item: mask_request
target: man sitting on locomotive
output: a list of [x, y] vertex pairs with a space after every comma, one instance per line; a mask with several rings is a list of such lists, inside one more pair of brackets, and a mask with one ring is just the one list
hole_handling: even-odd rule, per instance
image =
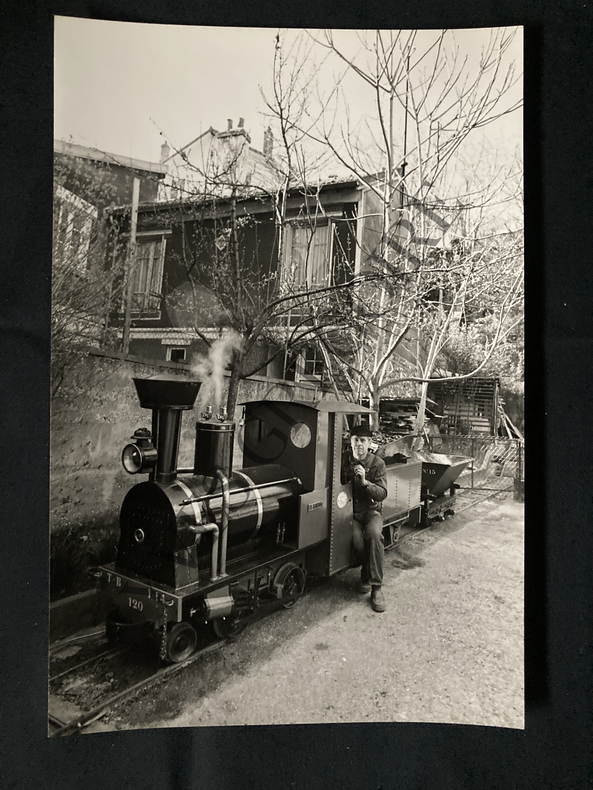
[[382, 501], [387, 497], [387, 482], [385, 462], [370, 451], [372, 432], [364, 426], [355, 426], [351, 433], [351, 449], [344, 455], [343, 470], [345, 479], [352, 482], [353, 490], [353, 553], [357, 563], [362, 565], [358, 591], [365, 594], [371, 591], [371, 606], [376, 613], [385, 611], [384, 595], [381, 588], [383, 577], [384, 551], [382, 509]]

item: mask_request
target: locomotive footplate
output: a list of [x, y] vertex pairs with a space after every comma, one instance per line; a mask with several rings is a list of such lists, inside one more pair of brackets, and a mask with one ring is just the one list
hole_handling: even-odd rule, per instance
[[178, 589], [148, 583], [132, 575], [120, 572], [113, 564], [100, 567], [103, 590], [109, 593], [111, 604], [131, 627], [135, 624], [144, 625], [148, 622], [160, 627], [164, 621], [178, 622], [196, 617], [200, 620], [216, 619], [217, 603], [226, 598], [231, 599], [239, 586], [246, 606], [251, 612], [262, 607], [266, 609], [289, 603], [298, 596], [288, 596], [280, 600], [273, 598], [273, 583], [278, 570], [289, 562], [299, 566], [304, 564], [304, 552], [285, 547], [277, 547], [259, 555], [255, 565], [251, 555], [232, 561], [228, 566], [228, 574], [213, 581], [207, 580]]

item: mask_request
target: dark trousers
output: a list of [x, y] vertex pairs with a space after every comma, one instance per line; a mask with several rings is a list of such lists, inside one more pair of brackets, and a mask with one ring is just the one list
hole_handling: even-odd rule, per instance
[[382, 584], [384, 559], [383, 520], [378, 511], [371, 510], [361, 513], [355, 513], [353, 523], [353, 535], [352, 544], [355, 562], [362, 565], [361, 574], [362, 581], [378, 587]]

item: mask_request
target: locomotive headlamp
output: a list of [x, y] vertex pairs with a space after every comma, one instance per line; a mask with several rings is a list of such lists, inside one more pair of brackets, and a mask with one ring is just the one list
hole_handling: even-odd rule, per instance
[[122, 464], [126, 472], [130, 474], [135, 474], [148, 471], [156, 465], [158, 455], [157, 451], [152, 442], [152, 437], [148, 429], [142, 428], [135, 431], [132, 438], [135, 439], [135, 443], [126, 445], [122, 452]]

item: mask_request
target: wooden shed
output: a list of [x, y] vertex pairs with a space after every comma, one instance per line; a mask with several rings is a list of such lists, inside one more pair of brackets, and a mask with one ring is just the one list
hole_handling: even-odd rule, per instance
[[500, 384], [498, 378], [475, 378], [430, 382], [427, 395], [436, 402], [436, 410], [440, 417], [440, 430], [442, 434], [452, 434], [463, 435], [480, 433], [484, 434], [497, 435], [499, 426], [499, 394]]

